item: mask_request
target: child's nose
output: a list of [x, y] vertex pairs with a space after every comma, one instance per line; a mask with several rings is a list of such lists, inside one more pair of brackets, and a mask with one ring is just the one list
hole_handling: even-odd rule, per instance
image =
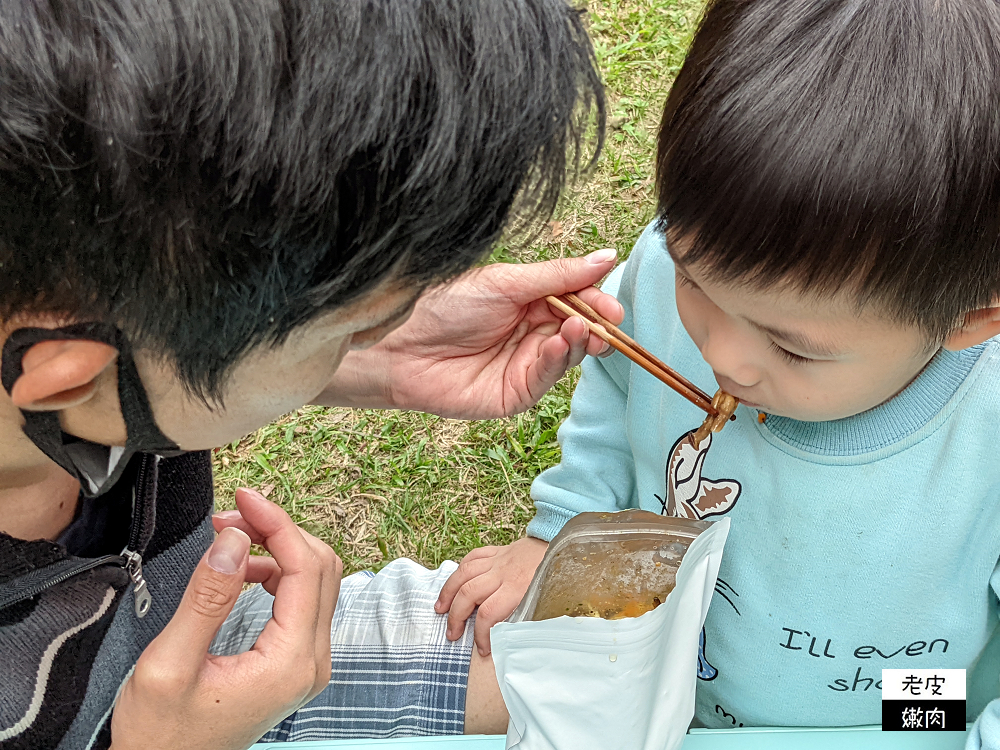
[[720, 387], [728, 391], [727, 384], [737, 386], [736, 390], [754, 387], [760, 380], [760, 371], [749, 358], [749, 352], [745, 342], [738, 337], [728, 336], [724, 333], [713, 331], [705, 341], [701, 349], [701, 353], [706, 362], [711, 366], [718, 380]]

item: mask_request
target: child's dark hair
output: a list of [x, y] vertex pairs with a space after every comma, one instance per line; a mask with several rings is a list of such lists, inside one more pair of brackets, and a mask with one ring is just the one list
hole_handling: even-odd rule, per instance
[[[471, 267], [495, 242], [512, 212], [525, 223], [551, 214], [567, 174], [587, 159], [586, 148], [603, 137], [603, 101], [598, 74], [579, 11], [558, 0], [43, 0], [0, 4], [0, 317], [42, 312], [117, 323], [135, 343], [173, 359], [184, 383], [201, 396], [218, 396], [226, 369], [254, 345], [280, 342], [296, 327], [356, 297], [392, 275], [418, 289]], [[597, 138], [583, 140], [596, 108]]]
[[821, 294], [850, 288], [860, 305], [871, 305], [900, 322], [920, 325], [938, 342], [971, 310], [990, 305], [1000, 293], [1000, 2], [986, 0], [712, 0], [665, 106], [660, 130], [657, 169], [660, 220], [670, 237], [684, 237], [684, 262], [701, 263], [716, 280], [766, 287], [782, 280]]

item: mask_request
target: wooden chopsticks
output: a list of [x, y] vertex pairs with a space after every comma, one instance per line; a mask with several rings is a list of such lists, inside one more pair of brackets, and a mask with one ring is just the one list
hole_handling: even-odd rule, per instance
[[589, 330], [619, 352], [686, 398], [692, 403], [703, 410], [711, 417], [719, 416], [719, 410], [712, 404], [712, 398], [695, 385], [665, 364], [585, 303], [575, 294], [570, 293], [559, 297], [547, 296], [546, 301], [555, 308], [568, 315], [580, 317], [587, 326]]

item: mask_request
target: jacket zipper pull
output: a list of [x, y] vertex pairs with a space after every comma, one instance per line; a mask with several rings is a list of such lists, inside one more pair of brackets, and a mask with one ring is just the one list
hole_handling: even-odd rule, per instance
[[144, 618], [150, 609], [152, 602], [152, 597], [148, 590], [147, 583], [143, 576], [142, 569], [142, 558], [140, 554], [131, 550], [126, 547], [121, 554], [126, 560], [126, 569], [134, 585], [134, 603], [136, 616], [140, 619]]

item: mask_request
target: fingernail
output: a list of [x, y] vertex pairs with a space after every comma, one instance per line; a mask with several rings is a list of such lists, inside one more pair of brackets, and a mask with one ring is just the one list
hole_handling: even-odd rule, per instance
[[587, 262], [591, 264], [604, 264], [613, 261], [617, 259], [617, 253], [615, 249], [602, 249], [589, 254], [586, 257]]
[[228, 510], [214, 513], [213, 518], [224, 520], [234, 520], [242, 518], [240, 511], [236, 510]]
[[238, 529], [232, 528], [226, 528], [219, 535], [211, 547], [207, 561], [209, 567], [220, 573], [230, 575], [236, 573], [240, 568], [249, 549], [250, 539], [245, 533]]

